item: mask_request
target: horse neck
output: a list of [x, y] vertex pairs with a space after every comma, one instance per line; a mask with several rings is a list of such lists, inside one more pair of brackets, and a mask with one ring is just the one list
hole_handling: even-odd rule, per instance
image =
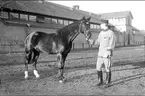
[[79, 34], [80, 33], [79, 30], [75, 30], [71, 36], [69, 36], [69, 41], [74, 41], [74, 40]]
[[71, 24], [59, 30], [59, 35], [60, 35], [64, 38], [62, 39], [67, 39], [68, 41], [72, 41], [78, 36], [80, 32], [79, 31], [79, 25], [80, 23], [77, 24], [73, 24], [75, 25]]

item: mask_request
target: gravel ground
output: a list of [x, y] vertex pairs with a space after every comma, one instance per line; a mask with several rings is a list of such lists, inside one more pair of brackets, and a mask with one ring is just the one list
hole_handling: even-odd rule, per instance
[[[37, 66], [39, 73], [41, 77], [38, 79], [36, 79], [32, 72], [32, 65], [29, 65], [29, 77], [31, 77], [27, 80], [24, 79], [24, 71], [23, 54], [19, 54], [3, 55], [0, 56], [0, 76], [1, 80], [0, 89], [0, 95], [144, 95], [145, 93], [145, 67], [145, 51], [144, 46], [137, 46], [135, 47], [131, 47], [117, 48], [114, 52], [113, 62], [112, 69], [112, 83], [110, 87], [106, 88], [99, 88], [95, 85], [98, 83], [96, 71], [95, 66], [97, 58], [97, 50], [78, 51], [70, 53], [67, 58], [65, 67], [64, 71], [64, 75], [66, 79], [65, 83], [61, 84], [57, 81], [57, 73], [58, 71], [56, 59], [56, 55], [52, 55], [42, 54], [39, 59], [39, 64], [37, 64]], [[105, 78], [105, 74], [103, 74], [104, 76]]]

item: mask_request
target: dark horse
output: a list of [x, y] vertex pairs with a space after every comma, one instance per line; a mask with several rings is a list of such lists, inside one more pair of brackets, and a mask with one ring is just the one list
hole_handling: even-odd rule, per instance
[[40, 32], [39, 31], [33, 32], [28, 35], [25, 40], [25, 74], [25, 79], [29, 78], [28, 77], [28, 64], [33, 63], [34, 68], [33, 72], [37, 79], [38, 78], [40, 77], [37, 71], [36, 64], [37, 64], [37, 60], [40, 54], [40, 52], [44, 52], [50, 54], [57, 54], [58, 65], [59, 71], [59, 80], [61, 83], [64, 79], [63, 72], [66, 58], [72, 47], [72, 43], [74, 39], [78, 36], [79, 33], [83, 33], [86, 37], [88, 32], [89, 33], [90, 26], [89, 22], [91, 17], [87, 18], [84, 17], [80, 20], [76, 21], [73, 23], [58, 30], [54, 33], [50, 33]]

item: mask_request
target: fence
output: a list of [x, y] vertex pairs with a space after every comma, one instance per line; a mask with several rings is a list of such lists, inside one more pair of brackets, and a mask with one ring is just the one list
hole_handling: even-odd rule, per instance
[[[24, 51], [24, 44], [16, 44], [10, 45], [6, 44], [4, 45], [0, 45], [0, 54], [5, 54], [18, 53], [23, 53]], [[91, 46], [86, 43], [73, 43], [72, 50], [76, 49], [74, 50], [81, 49], [89, 49], [98, 48], [98, 46], [93, 45], [95, 46]], [[124, 45], [124, 43], [118, 43], [117, 42], [116, 47], [123, 47]], [[135, 45], [141, 45], [145, 43], [141, 42], [135, 42], [134, 46]]]
[[[12, 53], [19, 53], [24, 52], [24, 42], [19, 40], [18, 38], [12, 37], [14, 38], [10, 37], [12, 38], [5, 37], [1, 37], [0, 40], [0, 54], [9, 53], [9, 54]], [[98, 48], [98, 47], [97, 45], [93, 45], [91, 46], [86, 42], [75, 42], [74, 44], [73, 42], [72, 49], [72, 50], [77, 49], [87, 49], [94, 48]], [[138, 35], [133, 35], [132, 42], [131, 41], [130, 45], [141, 45], [145, 44], [145, 41], [144, 36]], [[122, 34], [118, 35], [119, 38], [117, 38], [118, 40], [116, 42], [116, 47], [127, 46], [128, 46], [126, 41], [125, 41], [121, 38], [124, 38]]]

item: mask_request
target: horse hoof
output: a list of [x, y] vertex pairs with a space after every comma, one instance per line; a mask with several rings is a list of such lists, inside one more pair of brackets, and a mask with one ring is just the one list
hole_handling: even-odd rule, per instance
[[64, 80], [59, 80], [59, 83], [64, 83]]
[[27, 77], [23, 77], [27, 80], [29, 78]]
[[59, 80], [59, 83], [63, 83], [63, 81], [61, 80]]
[[39, 75], [35, 78], [39, 79], [41, 77]]

